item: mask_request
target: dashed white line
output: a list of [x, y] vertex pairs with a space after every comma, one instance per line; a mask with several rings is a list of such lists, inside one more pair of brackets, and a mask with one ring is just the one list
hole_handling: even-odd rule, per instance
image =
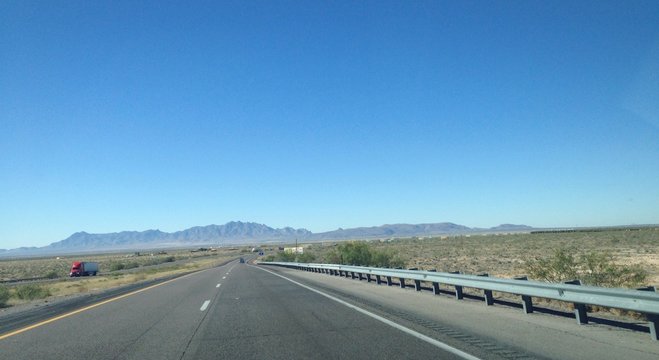
[[205, 311], [208, 307], [210, 303], [210, 300], [205, 300], [200, 309], [200, 311]]
[[222, 278], [222, 279], [226, 279], [226, 276], [225, 276], [223, 277]]
[[218, 288], [222, 285], [220, 284], [218, 284], [217, 283], [216, 288]]

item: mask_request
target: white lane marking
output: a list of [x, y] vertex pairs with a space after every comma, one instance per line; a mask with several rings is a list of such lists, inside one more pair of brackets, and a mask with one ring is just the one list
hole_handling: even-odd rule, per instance
[[210, 303], [210, 300], [205, 300], [200, 309], [200, 311], [205, 311], [208, 307]]
[[481, 360], [480, 358], [462, 351], [449, 345], [437, 340], [417, 332], [411, 329], [375, 314], [328, 294], [271, 271], [254, 265], [255, 268], [262, 270], [291, 282], [306, 289], [314, 292], [339, 303], [381, 322], [386, 324], [410, 335], [437, 347], [460, 357], [467, 360]]
[[218, 288], [222, 285], [220, 284], [218, 284], [217, 283], [216, 288]]
[[223, 277], [222, 278], [222, 279], [226, 279], [226, 276], [225, 276]]

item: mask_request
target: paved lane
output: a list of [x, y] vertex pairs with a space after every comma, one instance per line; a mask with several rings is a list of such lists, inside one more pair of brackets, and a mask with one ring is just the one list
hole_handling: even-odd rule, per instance
[[159, 286], [109, 302], [7, 338], [0, 341], [0, 358], [23, 359], [59, 359], [82, 358], [105, 359], [211, 359], [226, 358], [259, 359], [289, 359], [293, 358], [316, 359], [380, 359], [421, 358], [454, 359], [458, 357], [321, 295], [254, 267], [234, 262], [219, 268], [212, 269], [170, 281]]
[[0, 341], [0, 358], [25, 359], [62, 359], [79, 358], [102, 359], [180, 359], [187, 345], [208, 312], [200, 310], [205, 300], [214, 301], [221, 288], [215, 287], [227, 270], [234, 266], [235, 262], [224, 266], [183, 277], [148, 290], [107, 303]]
[[211, 308], [208, 316], [193, 339], [184, 359], [206, 359], [229, 358], [254, 359], [407, 359], [455, 359], [459, 358], [438, 348], [316, 293], [283, 279], [248, 265], [240, 264], [236, 269]]

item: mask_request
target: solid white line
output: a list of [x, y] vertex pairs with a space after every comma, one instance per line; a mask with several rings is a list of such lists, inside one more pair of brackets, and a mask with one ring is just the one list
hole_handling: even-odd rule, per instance
[[335, 297], [281, 275], [257, 266], [253, 266], [259, 269], [289, 281], [297, 285], [321, 295], [359, 312], [372, 318], [395, 328], [421, 340], [460, 357], [467, 360], [481, 360], [479, 358], [432, 338], [417, 332], [411, 329], [375, 314]]
[[200, 311], [205, 311], [208, 307], [210, 303], [210, 300], [205, 300], [200, 309]]
[[218, 288], [222, 285], [220, 284], [218, 284], [217, 283], [216, 288]]

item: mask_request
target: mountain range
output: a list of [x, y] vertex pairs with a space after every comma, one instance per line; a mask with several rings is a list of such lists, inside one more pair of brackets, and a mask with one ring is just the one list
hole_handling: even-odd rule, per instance
[[391, 224], [369, 227], [362, 227], [314, 233], [306, 229], [296, 229], [289, 227], [275, 229], [266, 225], [252, 222], [231, 221], [223, 225], [198, 226], [170, 233], [158, 230], [134, 231], [125, 231], [113, 233], [95, 234], [84, 232], [77, 232], [65, 239], [43, 247], [25, 247], [8, 250], [0, 249], [0, 256], [33, 255], [70, 252], [75, 251], [97, 251], [176, 247], [206, 245], [235, 245], [254, 244], [272, 242], [311, 241], [386, 238], [477, 233], [482, 232], [512, 232], [529, 231], [534, 228], [524, 225], [503, 224], [489, 229], [469, 227], [448, 222], [423, 224]]

